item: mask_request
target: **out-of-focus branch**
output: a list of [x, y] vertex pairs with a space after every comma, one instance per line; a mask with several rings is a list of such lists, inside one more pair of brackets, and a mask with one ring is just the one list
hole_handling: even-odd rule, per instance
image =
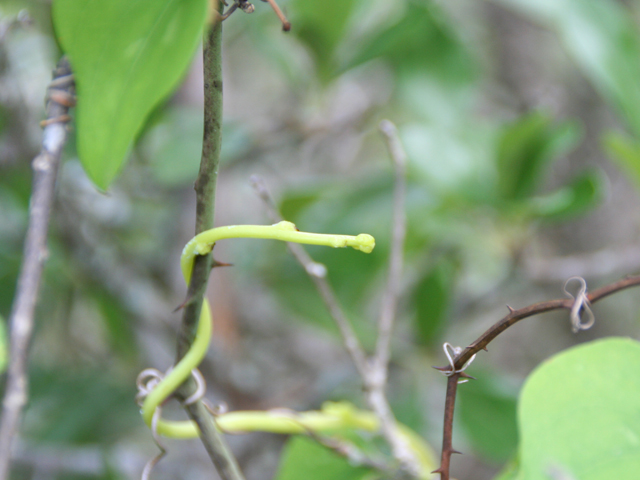
[[291, 29], [291, 25], [282, 11], [278, 5], [275, 0], [262, 0], [268, 2], [282, 23], [283, 27], [282, 27], [284, 31], [288, 31]]
[[8, 374], [3, 405], [2, 420], [0, 424], [0, 480], [7, 479], [10, 467], [12, 441], [19, 428], [23, 409], [28, 397], [28, 380], [27, 376], [28, 350], [34, 323], [34, 316], [44, 263], [47, 257], [46, 243], [50, 214], [54, 196], [56, 179], [62, 151], [67, 138], [66, 124], [70, 119], [68, 112], [74, 101], [74, 81], [68, 61], [64, 57], [58, 64], [47, 94], [46, 119], [43, 123], [44, 127], [41, 153], [31, 162], [34, 173], [28, 225], [24, 248], [23, 260], [11, 314], [9, 319], [10, 329], [10, 356]]
[[392, 231], [392, 237], [388, 276], [385, 290], [383, 294], [380, 315], [378, 323], [378, 335], [375, 355], [372, 361], [379, 377], [378, 382], [382, 385], [386, 384], [390, 350], [391, 335], [396, 314], [403, 264], [403, 251], [406, 232], [406, 217], [404, 209], [404, 201], [406, 188], [405, 175], [406, 155], [398, 137], [396, 126], [387, 120], [383, 120], [380, 124], [380, 129], [385, 136], [394, 167], [395, 173]]
[[[346, 349], [362, 378], [368, 377], [369, 368], [366, 355], [349, 321], [341, 307], [335, 293], [326, 278], [327, 271], [324, 265], [314, 261], [301, 244], [287, 243], [289, 249], [294, 257], [306, 271], [314, 283], [322, 299], [339, 329], [344, 340]], [[257, 176], [251, 176], [251, 184], [265, 204], [270, 221], [276, 223], [283, 220], [263, 180]]]
[[406, 217], [404, 209], [404, 202], [406, 187], [405, 175], [406, 165], [406, 156], [394, 123], [384, 119], [378, 126], [385, 137], [394, 169], [393, 211], [392, 216], [392, 238], [387, 281], [383, 294], [378, 322], [378, 335], [375, 353], [370, 361], [370, 370], [365, 382], [369, 404], [380, 419], [383, 434], [391, 446], [394, 457], [399, 460], [406, 471], [415, 476], [419, 474], [418, 462], [406, 441], [398, 433], [396, 420], [388, 402], [385, 392], [387, 382], [391, 337], [397, 311], [397, 306], [404, 258], [403, 254], [406, 231]]
[[[386, 138], [395, 168], [395, 177], [392, 240], [392, 250], [389, 269], [389, 275], [382, 303], [377, 346], [375, 355], [369, 359], [363, 349], [332, 288], [326, 278], [326, 268], [312, 260], [301, 245], [288, 245], [294, 256], [311, 277], [342, 335], [345, 346], [363, 380], [367, 402], [380, 421], [381, 432], [392, 450], [394, 458], [399, 461], [403, 470], [413, 476], [418, 476], [420, 468], [418, 462], [408, 444], [398, 432], [396, 421], [385, 394], [389, 356], [390, 338], [395, 317], [401, 278], [406, 221], [404, 210], [406, 156], [398, 138], [395, 127], [390, 121], [383, 121], [380, 127]], [[252, 184], [267, 206], [268, 212], [272, 221], [279, 221], [281, 217], [263, 181], [254, 175]]]
[[[487, 345], [500, 334], [520, 320], [550, 311], [562, 309], [571, 310], [577, 300], [571, 299], [558, 299], [538, 303], [516, 310], [509, 307], [509, 314], [496, 323], [487, 330], [453, 359], [453, 364], [447, 367], [435, 367], [439, 370], [449, 374], [445, 406], [443, 434], [443, 448], [441, 456], [441, 466], [436, 472], [441, 474], [441, 480], [450, 480], [450, 458], [453, 453], [459, 453], [452, 448], [453, 417], [458, 379], [467, 375], [462, 371], [471, 358], [481, 350], [486, 350]], [[592, 304], [608, 296], [628, 288], [640, 286], [640, 276], [631, 276], [595, 290], [586, 296], [588, 303]], [[450, 374], [453, 370], [457, 373]]]
[[523, 260], [524, 271], [533, 280], [541, 282], [558, 282], [575, 275], [587, 278], [591, 278], [618, 275], [630, 271], [637, 271], [640, 267], [640, 248], [634, 245], [629, 246], [621, 246], [573, 255], [553, 257], [533, 256], [525, 254]]

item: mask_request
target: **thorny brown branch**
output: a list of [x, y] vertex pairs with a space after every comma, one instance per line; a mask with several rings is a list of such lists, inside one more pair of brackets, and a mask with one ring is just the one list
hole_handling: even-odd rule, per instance
[[[515, 310], [508, 306], [510, 313], [497, 322], [455, 357], [453, 364], [453, 370], [458, 371], [477, 353], [481, 350], [487, 350], [486, 346], [500, 334], [520, 320], [550, 311], [562, 309], [571, 310], [575, 300], [569, 298], [546, 301]], [[451, 374], [448, 378], [444, 415], [443, 438], [443, 443], [440, 468], [433, 473], [440, 473], [441, 480], [450, 480], [450, 458], [453, 453], [459, 453], [452, 448], [452, 440], [453, 418], [457, 388], [459, 378], [467, 376], [464, 372]], [[629, 276], [618, 281], [595, 290], [587, 295], [588, 301], [592, 304], [608, 296], [628, 288], [640, 286], [640, 276]], [[452, 371], [452, 366], [435, 368], [446, 373]]]
[[66, 124], [70, 119], [67, 114], [74, 101], [74, 81], [68, 61], [64, 56], [58, 64], [47, 92], [46, 120], [43, 122], [42, 149], [31, 164], [34, 172], [32, 193], [29, 211], [29, 222], [24, 247], [23, 263], [21, 269], [14, 302], [9, 320], [10, 326], [10, 359], [0, 427], [0, 480], [8, 479], [11, 457], [11, 444], [20, 424], [22, 410], [28, 398], [28, 380], [27, 375], [28, 349], [34, 324], [34, 315], [44, 263], [47, 257], [46, 242], [51, 209], [55, 192], [55, 185], [61, 154], [67, 138]]

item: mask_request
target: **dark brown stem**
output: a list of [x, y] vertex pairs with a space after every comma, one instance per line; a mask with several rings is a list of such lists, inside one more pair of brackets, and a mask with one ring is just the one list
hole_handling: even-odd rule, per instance
[[[568, 298], [542, 302], [515, 310], [508, 306], [510, 313], [492, 326], [454, 358], [453, 370], [459, 370], [477, 353], [481, 350], [486, 350], [487, 345], [501, 333], [519, 321], [526, 318], [551, 311], [562, 309], [571, 310], [574, 303], [574, 299]], [[456, 373], [450, 376], [447, 385], [445, 408], [445, 420], [443, 428], [443, 448], [441, 456], [441, 467], [435, 471], [441, 474], [441, 480], [449, 480], [450, 455], [457, 452], [452, 447], [453, 413], [457, 389], [457, 379], [465, 374]], [[640, 286], [640, 276], [629, 276], [618, 281], [595, 290], [587, 295], [588, 301], [592, 304], [608, 296], [628, 288]], [[437, 367], [437, 369], [446, 372], [451, 372], [452, 366], [446, 367]], [[456, 381], [451, 381], [455, 377]]]
[[284, 32], [285, 31], [290, 31], [291, 27], [291, 25], [282, 11], [278, 5], [275, 0], [263, 0], [267, 2], [268, 2], [282, 23]]
[[[48, 92], [48, 100], [46, 109], [47, 123], [43, 133], [42, 150], [32, 163], [34, 173], [32, 194], [29, 211], [29, 220], [24, 247], [23, 260], [14, 301], [9, 321], [10, 327], [10, 359], [0, 427], [0, 480], [8, 479], [11, 457], [11, 447], [12, 441], [20, 425], [22, 411], [28, 397], [28, 380], [27, 376], [28, 350], [34, 323], [34, 315], [44, 263], [47, 257], [46, 241], [51, 209], [55, 192], [55, 184], [62, 151], [66, 141], [69, 103], [59, 103], [51, 93], [52, 84]], [[69, 98], [73, 97], [74, 84], [69, 63], [63, 57], [54, 72], [54, 79], [67, 78], [66, 82], [56, 86], [58, 92], [62, 91], [68, 93]]]
[[[222, 21], [216, 21], [206, 30], [203, 47], [204, 79], [204, 126], [202, 154], [199, 173], [195, 183], [196, 201], [196, 218], [195, 233], [198, 234], [214, 227], [215, 196], [221, 145], [222, 103]], [[211, 255], [195, 257], [187, 295], [188, 300], [184, 309], [178, 340], [176, 364], [188, 352], [195, 338], [204, 296], [213, 261]], [[201, 439], [212, 461], [223, 480], [243, 480], [244, 478], [234, 457], [227, 446], [212, 417], [200, 401], [185, 407], [191, 419], [198, 425]], [[185, 400], [194, 390], [194, 383], [191, 376], [176, 393], [177, 397]], [[218, 2], [218, 9], [222, 8], [222, 2]]]
[[[508, 315], [492, 326], [455, 358], [455, 368], [459, 369], [475, 354], [481, 350], [486, 349], [487, 345], [501, 333], [508, 328], [522, 319], [550, 311], [560, 309], [565, 309], [570, 310], [574, 303], [574, 299], [566, 298], [542, 302], [520, 309], [511, 311]], [[640, 276], [629, 276], [621, 280], [593, 291], [587, 295], [589, 302], [593, 304], [605, 297], [625, 289], [640, 285]]]
[[[444, 414], [444, 422], [445, 428], [452, 428], [458, 381], [461, 375], [456, 373], [448, 377]], [[449, 480], [450, 460], [452, 453], [459, 453], [452, 448], [452, 434], [450, 430], [443, 435], [441, 463], [440, 468], [431, 473], [440, 473], [441, 477], [441, 480]]]

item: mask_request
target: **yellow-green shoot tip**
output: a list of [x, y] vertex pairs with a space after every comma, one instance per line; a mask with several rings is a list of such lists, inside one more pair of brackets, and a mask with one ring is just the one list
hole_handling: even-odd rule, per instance
[[352, 247], [365, 253], [371, 253], [375, 246], [375, 241], [374, 237], [368, 234], [360, 234], [355, 237], [355, 242]]

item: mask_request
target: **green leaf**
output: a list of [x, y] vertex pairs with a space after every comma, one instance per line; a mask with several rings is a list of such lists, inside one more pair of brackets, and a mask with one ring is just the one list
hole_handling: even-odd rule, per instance
[[290, 4], [291, 14], [291, 22], [295, 26], [292, 30], [306, 45], [312, 52], [316, 60], [320, 76], [326, 79], [336, 71], [335, 50], [343, 37], [349, 20], [356, 4], [356, 0], [325, 0], [321, 1], [293, 0]]
[[495, 480], [516, 480], [518, 472], [518, 464], [517, 459], [513, 459], [508, 462], [494, 479]]
[[[173, 107], [167, 110], [153, 126], [146, 132], [140, 142], [141, 149], [147, 161], [156, 180], [164, 185], [171, 187], [181, 186], [194, 180], [199, 170], [202, 148], [203, 117], [201, 109]], [[220, 156], [221, 165], [233, 161], [248, 151], [252, 146], [252, 142], [243, 126], [224, 122], [222, 128], [223, 141]]]
[[135, 386], [130, 383], [122, 384], [118, 382], [113, 366], [103, 366], [99, 368], [83, 366], [80, 361], [73, 366], [60, 367], [52, 370], [33, 370], [30, 377], [30, 406], [25, 416], [25, 437], [61, 445], [66, 443], [81, 444], [106, 444], [116, 442], [141, 423], [137, 409], [132, 407], [132, 399], [135, 394]]
[[416, 308], [415, 324], [418, 343], [429, 346], [436, 341], [444, 326], [452, 299], [456, 274], [456, 266], [450, 258], [441, 258], [417, 285], [413, 295]]
[[[451, 105], [440, 104], [441, 109], [437, 107], [438, 100], [431, 103], [432, 121], [405, 125], [399, 129], [409, 158], [409, 175], [433, 196], [434, 201], [447, 199], [468, 200], [475, 204], [495, 198], [495, 187], [493, 183], [495, 176], [494, 156], [495, 148], [495, 138], [494, 127], [479, 123], [477, 119], [464, 118], [463, 110], [451, 111]], [[414, 103], [425, 105], [429, 98], [436, 98], [437, 90], [421, 99], [419, 95], [414, 96]], [[426, 85], [419, 89], [426, 95]]]
[[477, 377], [477, 381], [470, 382], [459, 388], [457, 410], [460, 423], [474, 449], [488, 459], [501, 462], [511, 458], [515, 453], [517, 442], [517, 426], [516, 422], [517, 390], [504, 379], [486, 371], [480, 373], [474, 372], [472, 376]]
[[597, 170], [592, 170], [584, 173], [576, 178], [568, 185], [550, 194], [529, 199], [526, 203], [525, 207], [530, 215], [540, 217], [546, 220], [561, 220], [584, 213], [595, 206], [601, 199], [604, 186], [603, 174]]
[[[476, 71], [474, 60], [460, 40], [456, 31], [452, 27], [453, 22], [447, 21], [445, 12], [435, 3], [411, 0], [399, 2], [405, 7], [402, 16], [391, 24], [376, 28], [367, 39], [360, 42], [350, 60], [344, 65], [344, 69], [352, 68], [375, 58], [383, 58], [397, 69], [427, 72], [431, 75], [456, 86], [466, 83], [473, 78]], [[399, 4], [396, 8], [403, 8]]]
[[338, 455], [327, 448], [310, 439], [303, 437], [293, 437], [288, 441], [281, 458], [281, 462], [275, 480], [361, 480], [371, 473], [370, 469], [350, 465], [347, 459]]
[[547, 480], [551, 478], [567, 478], [585, 480], [636, 480], [640, 471], [640, 378], [640, 342], [627, 338], [610, 338], [581, 345], [565, 351], [546, 361], [531, 374], [523, 387], [518, 408], [520, 436], [519, 454], [520, 470], [518, 478], [529, 480]]
[[630, 175], [637, 186], [640, 186], [640, 142], [630, 137], [617, 133], [612, 132], [604, 137], [604, 146], [611, 159], [615, 161], [622, 170]]
[[123, 357], [128, 358], [135, 358], [136, 352], [136, 342], [131, 315], [123, 306], [118, 299], [104, 290], [98, 288], [90, 290], [90, 292], [100, 312], [106, 330], [109, 336], [109, 342], [112, 348]]
[[288, 192], [286, 196], [282, 201], [280, 205], [280, 211], [285, 219], [292, 219], [296, 218], [308, 208], [321, 199], [322, 194], [326, 189], [331, 188], [331, 185], [320, 184], [318, 185], [311, 185], [304, 189]]
[[581, 135], [581, 131], [575, 123], [554, 124], [550, 116], [537, 112], [523, 117], [505, 129], [499, 140], [497, 157], [498, 177], [498, 187], [501, 198], [507, 200], [522, 199], [532, 194], [540, 184], [548, 164], [557, 157], [566, 153], [575, 146]]
[[[286, 219], [294, 222], [301, 230], [350, 234], [369, 233], [376, 238], [376, 248], [369, 254], [339, 249], [331, 249], [320, 247], [306, 247], [314, 260], [326, 266], [329, 278], [343, 306], [350, 315], [360, 310], [372, 289], [372, 282], [386, 268], [389, 239], [389, 230], [392, 178], [385, 175], [372, 178], [360, 179], [357, 185], [351, 180], [342, 183], [336, 187], [326, 188], [316, 197], [312, 193], [319, 190], [313, 185], [309, 185], [308, 194], [292, 192], [285, 195], [280, 207]], [[279, 256], [277, 252], [284, 252], [282, 245], [270, 244], [270, 252], [259, 256], [264, 265], [262, 269], [265, 280], [293, 311], [305, 319], [309, 319], [335, 331], [335, 326], [307, 274], [289, 255]], [[368, 325], [358, 325], [358, 319], [351, 317], [358, 332], [364, 334], [362, 340], [366, 343], [372, 332]]]
[[620, 110], [636, 134], [640, 134], [640, 59], [640, 40], [631, 7], [612, 0], [499, 0], [499, 2], [516, 8], [539, 19], [550, 28], [557, 32], [567, 51], [578, 64], [600, 94]]
[[106, 189], [119, 171], [135, 138], [151, 110], [172, 91], [188, 66], [199, 42], [206, 16], [207, 0], [159, 0], [151, 2], [124, 0], [54, 0], [53, 17], [58, 39], [70, 59], [76, 80], [78, 103], [76, 111], [77, 137], [77, 149], [85, 170], [98, 187]]

